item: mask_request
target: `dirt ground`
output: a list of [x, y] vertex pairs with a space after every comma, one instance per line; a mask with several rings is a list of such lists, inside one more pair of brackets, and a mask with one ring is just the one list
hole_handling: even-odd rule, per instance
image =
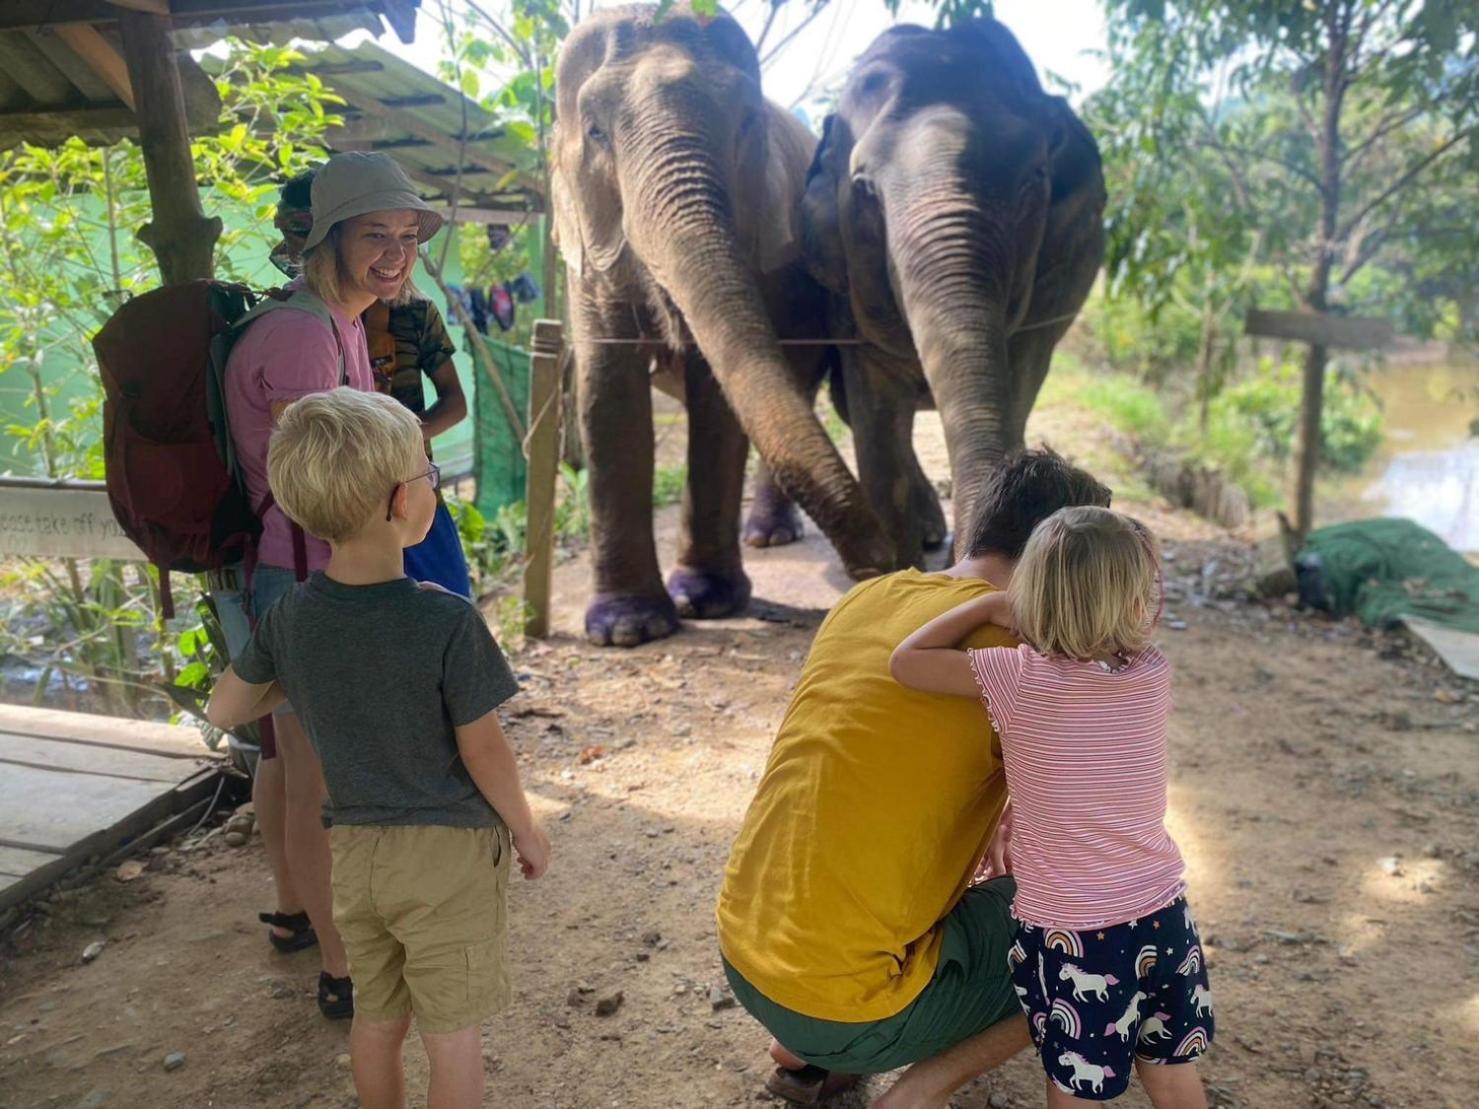
[[[1478, 691], [1389, 640], [1291, 612], [1283, 603], [1253, 604], [1220, 596], [1246, 560], [1246, 543], [1154, 505], [1131, 504], [1166, 540], [1170, 614], [1162, 645], [1177, 669], [1171, 806], [1217, 995], [1218, 1039], [1203, 1068], [1217, 1106], [1472, 1106], [1479, 1065], [1479, 950]], [[750, 556], [758, 600], [749, 617], [690, 626], [678, 637], [633, 651], [597, 651], [577, 637], [587, 571], [579, 559], [559, 568], [558, 635], [515, 653], [523, 689], [506, 718], [536, 807], [550, 829], [555, 861], [544, 881], [514, 885], [511, 946], [517, 962], [514, 1006], [484, 1029], [490, 1105], [516, 1107], [674, 1107], [764, 1105], [765, 1033], [721, 991], [712, 909], [724, 862], [816, 625], [846, 583], [814, 534], [806, 544]], [[272, 902], [259, 839], [233, 849], [219, 835], [154, 853], [142, 878], [124, 885], [109, 875], [52, 897], [0, 951], [0, 1106], [352, 1107], [345, 1027], [324, 1023], [313, 1004], [314, 954], [272, 955], [254, 915]], [[1040, 1066], [1026, 1054], [960, 1092], [952, 1104], [971, 1108], [1041, 1105]], [[1033, 430], [1116, 478], [1114, 446], [1083, 413], [1051, 411], [1036, 418]], [[920, 451], [931, 473], [945, 474], [936, 425], [921, 417]], [[834, 1105], [860, 1106], [889, 1083], [882, 1075]], [[425, 1057], [416, 1045], [407, 1050], [413, 1092], [424, 1082]], [[664, 553], [672, 551], [673, 510], [660, 517]], [[596, 1016], [598, 999], [621, 998], [614, 1015]], [[82, 965], [83, 948], [107, 940], [96, 961]], [[1137, 1089], [1122, 1104], [1148, 1105]]]

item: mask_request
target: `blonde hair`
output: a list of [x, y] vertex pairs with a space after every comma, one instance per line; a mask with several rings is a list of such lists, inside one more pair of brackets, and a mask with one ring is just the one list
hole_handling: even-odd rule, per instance
[[[341, 235], [343, 222], [333, 224], [322, 241], [302, 254], [302, 273], [304, 282], [313, 293], [329, 304], [342, 304], [342, 284], [346, 278], [341, 249]], [[407, 305], [419, 299], [426, 299], [414, 285], [415, 262], [419, 259], [419, 254], [414, 257], [399, 291], [395, 297], [386, 299], [385, 303], [395, 307]]]
[[1158, 565], [1152, 535], [1137, 521], [1102, 507], [1069, 507], [1051, 514], [1032, 531], [1007, 588], [1013, 615], [1022, 637], [1041, 653], [1087, 660], [1106, 653], [1134, 655], [1148, 646], [1157, 611]]
[[384, 511], [395, 488], [416, 475], [426, 462], [421, 426], [416, 416], [392, 397], [343, 387], [301, 398], [286, 407], [268, 445], [268, 479], [277, 505], [306, 531], [325, 540], [341, 542], [357, 535], [376, 514]]

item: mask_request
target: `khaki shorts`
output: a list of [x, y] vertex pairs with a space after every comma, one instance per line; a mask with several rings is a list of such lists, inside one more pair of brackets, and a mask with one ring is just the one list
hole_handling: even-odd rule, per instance
[[511, 852], [509, 832], [502, 826], [485, 828], [350, 825], [331, 827], [333, 914], [347, 950], [354, 987], [356, 1015], [368, 1020], [396, 1020], [414, 1012], [421, 1032], [451, 1032], [474, 1025], [506, 1006], [509, 1000], [506, 904]]

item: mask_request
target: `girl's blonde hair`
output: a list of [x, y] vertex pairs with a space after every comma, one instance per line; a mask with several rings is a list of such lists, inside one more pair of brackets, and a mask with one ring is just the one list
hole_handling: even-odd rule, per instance
[[286, 407], [269, 442], [268, 463], [269, 483], [277, 503], [288, 516], [313, 535], [336, 543], [351, 539], [385, 510], [396, 487], [425, 470], [427, 461], [420, 422], [412, 412], [390, 396], [342, 387], [298, 399]]
[[[303, 279], [308, 288], [321, 299], [330, 304], [341, 304], [342, 284], [346, 277], [341, 250], [342, 223], [335, 223], [322, 241], [302, 254]], [[424, 297], [413, 284], [415, 265], [414, 260], [396, 297], [387, 299], [386, 303], [394, 307], [404, 306]]]
[[1013, 615], [1022, 637], [1041, 653], [1087, 660], [1107, 653], [1133, 655], [1147, 647], [1157, 614], [1158, 562], [1152, 536], [1138, 521], [1102, 507], [1069, 507], [1051, 514], [1034, 529], [1011, 578], [1008, 593]]

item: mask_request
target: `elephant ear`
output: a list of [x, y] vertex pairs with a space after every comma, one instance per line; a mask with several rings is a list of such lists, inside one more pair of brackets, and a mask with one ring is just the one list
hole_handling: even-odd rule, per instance
[[[815, 138], [799, 120], [767, 101], [763, 123], [746, 139], [741, 155], [740, 181], [744, 183], [736, 214], [736, 226], [742, 241], [749, 244], [759, 273], [773, 273], [795, 262], [799, 256], [798, 207]], [[746, 204], [744, 196], [759, 196], [759, 201]]]
[[1102, 207], [1103, 185], [1100, 153], [1092, 135], [1063, 97], [1048, 97], [1047, 115], [1050, 128], [1049, 171], [1051, 179], [1051, 203], [1057, 205], [1076, 195], [1082, 195], [1089, 199], [1096, 193]]
[[[575, 204], [558, 158], [552, 159], [550, 179], [550, 198], [553, 220], [552, 240], [563, 256], [570, 272], [578, 278], [585, 269], [585, 255]], [[554, 146], [555, 150], [559, 148], [557, 123]]]
[[[628, 244], [622, 225], [623, 216], [619, 193], [614, 183], [600, 173], [585, 166], [581, 149], [567, 150], [560, 144], [557, 125], [555, 155], [551, 170], [551, 203], [554, 221], [554, 239], [571, 271], [577, 276], [607, 271], [616, 264]], [[571, 159], [579, 164], [573, 173], [567, 164]]]
[[839, 221], [839, 166], [846, 162], [846, 152], [838, 149], [846, 143], [843, 134], [847, 129], [834, 112], [825, 118], [822, 140], [815, 153], [808, 171], [799, 212], [800, 249], [807, 269], [818, 282], [837, 293], [845, 293], [847, 288], [847, 268]]

